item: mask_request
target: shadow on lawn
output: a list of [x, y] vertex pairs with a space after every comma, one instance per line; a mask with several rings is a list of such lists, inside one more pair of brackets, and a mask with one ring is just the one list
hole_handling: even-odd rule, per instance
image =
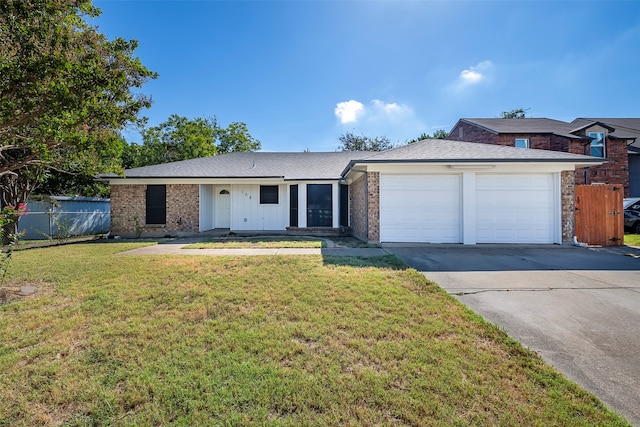
[[370, 267], [385, 268], [397, 270], [403, 270], [409, 267], [399, 258], [393, 255], [377, 256], [343, 256], [323, 255], [323, 264], [326, 265], [340, 266], [361, 267]]

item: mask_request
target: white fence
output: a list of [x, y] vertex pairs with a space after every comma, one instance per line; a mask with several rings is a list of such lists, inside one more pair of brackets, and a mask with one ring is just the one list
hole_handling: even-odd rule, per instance
[[52, 202], [30, 201], [27, 205], [27, 214], [21, 217], [17, 231], [25, 233], [21, 238], [32, 240], [37, 239], [64, 238], [72, 236], [107, 233], [110, 229], [110, 199], [78, 197], [66, 197], [54, 196]]

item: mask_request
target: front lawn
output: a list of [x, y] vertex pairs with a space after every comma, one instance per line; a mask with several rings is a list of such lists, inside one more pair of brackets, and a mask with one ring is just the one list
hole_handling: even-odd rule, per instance
[[638, 234], [625, 234], [624, 237], [624, 243], [625, 245], [636, 246], [640, 246], [640, 235]]
[[38, 293], [0, 306], [0, 425], [290, 425], [461, 425], [629, 425], [589, 394], [560, 375], [497, 328], [487, 324], [417, 272], [400, 268], [397, 258], [352, 259], [315, 256], [226, 257], [138, 256], [116, 254], [140, 245], [136, 243], [89, 243], [15, 252], [4, 286], [36, 285]]

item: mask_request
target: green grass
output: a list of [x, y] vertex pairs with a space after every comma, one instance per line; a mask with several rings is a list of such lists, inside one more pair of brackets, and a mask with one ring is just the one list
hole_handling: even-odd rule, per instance
[[589, 394], [566, 379], [492, 325], [486, 323], [416, 271], [404, 269], [397, 258], [324, 258], [320, 256], [268, 257], [133, 256], [116, 254], [141, 245], [134, 243], [90, 243], [15, 252], [4, 286], [37, 285], [38, 294], [0, 306], [0, 425], [22, 426], [41, 425], [252, 425], [261, 426], [336, 425], [435, 425], [439, 426], [534, 425], [629, 425]]
[[624, 244], [627, 245], [636, 246], [640, 246], [640, 235], [636, 234], [625, 234], [624, 237]]
[[222, 237], [210, 239], [202, 242], [185, 246], [185, 249], [209, 249], [238, 248], [321, 248], [326, 247], [326, 242], [321, 239], [292, 236], [261, 236], [259, 237]]

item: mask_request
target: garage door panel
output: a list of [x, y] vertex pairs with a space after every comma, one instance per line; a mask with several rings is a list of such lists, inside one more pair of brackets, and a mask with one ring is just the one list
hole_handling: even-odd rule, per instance
[[477, 203], [477, 243], [553, 243], [555, 224], [554, 207], [553, 174], [526, 175], [478, 175], [476, 181]]
[[460, 242], [460, 184], [459, 175], [382, 175], [380, 182], [380, 225], [381, 241], [392, 242], [415, 242], [456, 243]]

